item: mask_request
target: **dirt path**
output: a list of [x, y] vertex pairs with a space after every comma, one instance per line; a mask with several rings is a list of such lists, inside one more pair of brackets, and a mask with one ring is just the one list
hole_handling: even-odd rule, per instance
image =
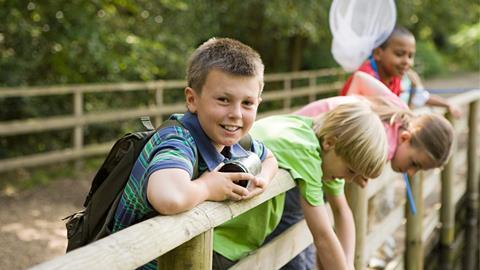
[[[11, 195], [0, 194], [0, 269], [24, 269], [63, 254], [66, 246], [66, 232], [62, 218], [81, 208], [84, 197], [89, 188], [91, 175], [80, 179], [65, 179], [55, 181], [45, 186]], [[431, 80], [425, 83], [428, 88], [436, 89], [453, 88], [480, 88], [480, 73], [473, 73], [452, 78]]]
[[65, 253], [66, 243], [66, 232], [62, 218], [75, 211], [82, 205], [85, 194], [89, 190], [90, 180], [85, 178], [80, 180], [67, 179], [55, 181], [47, 185], [34, 190], [29, 190], [8, 196], [0, 195], [0, 203], [1, 207], [0, 216], [0, 269], [24, 269]]

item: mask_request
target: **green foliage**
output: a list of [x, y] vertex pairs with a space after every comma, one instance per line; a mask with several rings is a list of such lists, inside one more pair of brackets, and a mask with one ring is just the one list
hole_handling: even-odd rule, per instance
[[[462, 31], [468, 32], [467, 28], [475, 28], [474, 24], [478, 24], [478, 19], [480, 16], [480, 5], [478, 0], [465, 0], [453, 2], [446, 0], [404, 0], [402, 1], [397, 1], [397, 6], [398, 14], [397, 23], [406, 27], [411, 30], [416, 37], [418, 44], [422, 43], [429, 44], [435, 48], [420, 48], [421, 50], [426, 49], [426, 52], [435, 50], [446, 59], [449, 59], [448, 64], [443, 66], [444, 71], [448, 71], [464, 68], [478, 70], [479, 52], [478, 47], [480, 42], [472, 40], [475, 45], [467, 46], [459, 44], [454, 37], [460, 35]], [[417, 47], [417, 58], [422, 56]], [[424, 58], [435, 60], [435, 57], [428, 56]], [[427, 66], [431, 63], [425, 63]]]
[[450, 36], [449, 40], [455, 47], [457, 53], [451, 56], [453, 62], [457, 63], [459, 62], [465, 64], [469, 68], [476, 70], [480, 70], [480, 23], [477, 23], [473, 25], [463, 25], [457, 33], [451, 36]]
[[[183, 78], [187, 57], [194, 48], [212, 36], [225, 36], [239, 39], [257, 49], [264, 59], [268, 72], [336, 66], [330, 55], [331, 35], [328, 26], [328, 13], [331, 0], [276, 0], [266, 1], [246, 0], [242, 1], [230, 0], [181, 0], [141, 1], [125, 0], [68, 1], [62, 0], [26, 1], [0, 0], [0, 85], [42, 85], [90, 82], [148, 80], [167, 78]], [[397, 2], [398, 22], [412, 30], [418, 41], [426, 42], [431, 41], [441, 54], [453, 56], [458, 53], [462, 54], [462, 46], [451, 37], [478, 22], [480, 7], [477, 0], [465, 0], [454, 4], [446, 0], [406, 0]], [[466, 64], [471, 67], [470, 56]]]
[[[331, 67], [338, 67], [330, 54], [331, 36], [328, 24], [328, 16], [331, 0], [271, 0], [267, 1], [247, 0], [160, 0], [156, 1], [140, 0], [96, 0], [92, 1], [70, 0], [27, 1], [23, 0], [0, 0], [0, 86], [21, 86], [108, 82], [141, 81], [184, 78], [188, 56], [199, 45], [211, 37], [229, 37], [238, 39], [259, 51], [265, 63], [267, 73]], [[480, 6], [477, 0], [450, 1], [446, 0], [396, 0], [398, 15], [397, 23], [411, 29], [417, 39], [417, 52], [416, 63], [423, 75], [432, 75], [450, 68], [472, 68], [477, 70], [480, 66], [479, 29]], [[0, 98], [0, 121], [72, 114], [72, 99], [71, 95], [50, 97]], [[0, 158], [11, 157], [28, 153], [58, 149], [71, 143], [71, 132], [47, 132], [38, 134], [0, 138]], [[85, 112], [97, 112], [106, 110], [150, 106], [154, 95], [137, 93], [122, 95], [100, 93], [85, 96]], [[111, 124], [88, 127], [85, 142], [101, 142], [114, 138], [132, 126], [128, 123], [116, 125]], [[165, 94], [164, 100], [169, 101], [182, 99], [181, 91], [173, 95]], [[281, 102], [261, 105], [263, 109], [282, 106]], [[304, 101], [295, 99], [294, 104]]]
[[171, 42], [177, 34], [171, 27], [165, 26], [163, 16], [179, 9], [179, 1], [160, 1], [153, 4], [148, 1], [51, 1], [38, 2], [6, 1], [0, 11], [2, 22], [0, 49], [2, 53], [0, 83], [4, 85], [28, 85], [109, 81], [151, 80], [168, 76], [181, 76], [183, 70], [185, 59], [179, 56], [187, 52], [188, 48]]
[[426, 77], [444, 72], [446, 72], [445, 63], [440, 54], [433, 44], [430, 42], [418, 42], [416, 45], [415, 70], [421, 74]]

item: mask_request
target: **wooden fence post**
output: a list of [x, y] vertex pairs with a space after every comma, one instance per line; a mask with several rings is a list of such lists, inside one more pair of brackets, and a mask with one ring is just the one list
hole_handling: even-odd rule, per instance
[[345, 190], [346, 196], [354, 217], [356, 234], [355, 250], [355, 254], [354, 263], [355, 269], [364, 269], [366, 265], [365, 251], [365, 247], [367, 236], [367, 229], [368, 201], [367, 194], [366, 190], [361, 188], [357, 185], [353, 183], [349, 183], [345, 185]]
[[470, 104], [468, 121], [469, 129], [467, 155], [468, 164], [467, 185], [466, 193], [467, 203], [466, 228], [466, 237], [464, 263], [464, 269], [470, 270], [477, 269], [476, 264], [477, 257], [476, 251], [479, 247], [478, 238], [479, 237], [478, 233], [479, 189], [478, 166], [479, 161], [477, 157], [477, 152], [476, 150], [479, 142], [478, 137], [478, 121], [480, 120], [478, 117], [478, 110], [479, 102], [475, 101]]
[[[314, 92], [316, 85], [316, 76], [315, 74], [311, 74], [309, 78], [309, 88], [311, 89], [310, 91]], [[309, 96], [309, 101], [310, 103], [315, 101], [316, 99], [316, 95], [313, 93], [312, 92]]]
[[160, 257], [158, 259], [158, 270], [208, 270], [212, 269], [213, 241], [213, 229], [211, 229], [195, 237]]
[[[441, 176], [441, 198], [440, 221], [441, 225], [440, 236], [440, 265], [441, 269], [453, 269], [453, 253], [452, 244], [454, 243], [455, 231], [455, 205], [453, 193], [454, 171], [455, 158], [453, 154], [450, 159], [442, 171]], [[455, 122], [451, 114], [447, 113], [446, 117], [455, 128]], [[456, 149], [456, 141], [451, 152], [455, 153]]]
[[[160, 86], [155, 89], [155, 105], [157, 108], [161, 108], [163, 105], [164, 104], [163, 91], [164, 90], [162, 86]], [[155, 116], [154, 119], [153, 123], [155, 128], [160, 126], [162, 124], [163, 120], [162, 114], [157, 116]]]
[[424, 211], [423, 190], [424, 173], [421, 171], [413, 177], [409, 178], [411, 185], [416, 210], [416, 214], [414, 216], [412, 213], [408, 203], [406, 205], [406, 241], [405, 268], [411, 270], [423, 270], [424, 253], [422, 240]]
[[284, 79], [284, 87], [285, 97], [283, 104], [284, 109], [287, 110], [291, 108], [291, 98], [290, 93], [292, 89], [292, 81], [291, 77], [289, 77]]
[[[83, 147], [84, 139], [83, 133], [84, 129], [82, 124], [78, 124], [80, 125], [75, 125], [73, 135], [73, 149], [76, 151], [81, 151]], [[83, 92], [77, 89], [73, 95], [73, 109], [74, 109], [73, 113], [75, 117], [81, 117], [83, 114]], [[74, 167], [75, 169], [75, 173], [77, 174], [83, 171], [84, 163], [82, 159], [76, 159]]]

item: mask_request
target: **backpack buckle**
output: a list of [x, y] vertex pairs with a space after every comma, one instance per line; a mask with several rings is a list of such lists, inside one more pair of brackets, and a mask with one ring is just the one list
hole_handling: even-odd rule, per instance
[[155, 129], [151, 121], [149, 116], [142, 116], [140, 119], [142, 123], [143, 126], [148, 130], [155, 130]]

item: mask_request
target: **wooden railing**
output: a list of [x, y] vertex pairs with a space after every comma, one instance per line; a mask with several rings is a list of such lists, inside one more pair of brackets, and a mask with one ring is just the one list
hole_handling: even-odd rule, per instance
[[[406, 250], [390, 264], [390, 269], [423, 269], [424, 255], [430, 251], [436, 235], [440, 234], [439, 240], [445, 251], [443, 258], [447, 266], [451, 261], [452, 247], [454, 243], [454, 210], [461, 197], [466, 196], [471, 213], [478, 212], [479, 158], [477, 153], [480, 90], [474, 90], [449, 99], [452, 103], [468, 109], [465, 113], [468, 123], [448, 117], [456, 129], [457, 137], [465, 136], [464, 131], [468, 129], [466, 148], [455, 147], [453, 156], [443, 170], [437, 169], [427, 173], [420, 173], [411, 180], [417, 211], [416, 215], [412, 215], [406, 208], [405, 200], [392, 210], [385, 219], [368, 230], [367, 221], [368, 199], [375, 197], [386, 185], [390, 185], [401, 176], [387, 168], [380, 177], [371, 181], [366, 189], [361, 189], [354, 185], [346, 185], [346, 194], [355, 217], [356, 235], [355, 269], [364, 269], [370, 256], [391, 234], [404, 227]], [[91, 244], [36, 266], [32, 269], [132, 269], [158, 257], [160, 269], [211, 269], [212, 249], [212, 230], [224, 222], [293, 187], [294, 183], [287, 171], [280, 170], [265, 193], [244, 202], [205, 202], [190, 211], [174, 216], [159, 216], [132, 226]], [[252, 254], [238, 262], [232, 269], [278, 269], [312, 242], [312, 238], [304, 221], [298, 223], [275, 239]], [[426, 214], [425, 210], [424, 199], [434, 192], [437, 186], [441, 184], [441, 208]], [[475, 269], [475, 248], [472, 249], [473, 254], [466, 254], [472, 262], [466, 269]], [[460, 170], [466, 163], [467, 173], [466, 178]], [[479, 227], [476, 222], [473, 227]], [[291, 97], [293, 93], [285, 96]], [[421, 110], [416, 113], [425, 112]]]
[[[0, 137], [11, 136], [56, 130], [64, 130], [68, 129], [73, 130], [72, 145], [65, 149], [5, 159], [0, 159], [0, 173], [14, 169], [51, 164], [106, 154], [113, 145], [113, 141], [99, 144], [84, 145], [84, 132], [87, 127], [95, 124], [136, 119], [146, 115], [154, 118], [155, 124], [159, 125], [163, 121], [162, 116], [185, 111], [185, 103], [183, 98], [173, 103], [164, 102], [164, 96], [182, 93], [186, 82], [178, 80], [171, 81], [161, 81], [126, 83], [58, 86], [48, 87], [0, 88], [0, 98], [71, 95], [73, 107], [71, 114], [51, 117], [15, 120], [0, 122]], [[283, 101], [283, 107], [268, 111], [259, 115], [259, 117], [272, 114], [286, 113], [292, 110], [293, 100], [300, 97], [305, 97], [310, 101], [317, 99], [319, 95], [337, 92], [342, 85], [339, 79], [345, 74], [339, 69], [325, 69], [321, 70], [289, 73], [269, 74], [265, 76], [265, 90], [262, 96], [264, 104], [270, 102], [279, 100]], [[96, 93], [116, 92], [120, 95], [125, 92], [133, 91], [150, 91], [155, 104], [150, 106], [146, 104], [139, 108], [94, 112], [95, 113], [85, 113], [85, 95]], [[321, 81], [329, 78], [328, 84]], [[275, 85], [283, 85], [277, 90]]]
[[[405, 234], [405, 252], [393, 260], [388, 269], [424, 269], [424, 256], [431, 252], [438, 239], [436, 235], [440, 234], [440, 243], [445, 252], [442, 256], [443, 263], [448, 266], [441, 269], [453, 269], [452, 248], [455, 240], [455, 208], [463, 196], [468, 199], [471, 215], [478, 215], [479, 202], [478, 197], [478, 184], [479, 180], [478, 169], [479, 164], [478, 141], [478, 133], [480, 90], [474, 90], [448, 99], [451, 103], [463, 108], [468, 108], [463, 119], [457, 120], [447, 115], [447, 117], [455, 128], [457, 140], [463, 137], [467, 142], [463, 144], [455, 144], [452, 156], [444, 168], [418, 173], [410, 181], [417, 212], [414, 216], [406, 205], [405, 200], [389, 213], [384, 219], [373, 226], [370, 231], [367, 231], [367, 200], [374, 196], [387, 185], [393, 185], [395, 180], [402, 181], [401, 175], [394, 173], [388, 166], [379, 178], [370, 182], [367, 188], [363, 190], [353, 185], [347, 185], [346, 193], [354, 215], [357, 234], [355, 262], [355, 269], [364, 269], [367, 263], [367, 259], [378, 249], [387, 238], [403, 227]], [[424, 204], [426, 198], [437, 192], [436, 188], [441, 185], [441, 192], [439, 201], [441, 208], [434, 208], [427, 213]], [[416, 110], [416, 113], [425, 113], [428, 109]], [[467, 256], [475, 256], [475, 247]], [[473, 261], [466, 269], [475, 269]], [[478, 227], [476, 219], [471, 226]], [[464, 174], [464, 169], [468, 170], [468, 175]]]

